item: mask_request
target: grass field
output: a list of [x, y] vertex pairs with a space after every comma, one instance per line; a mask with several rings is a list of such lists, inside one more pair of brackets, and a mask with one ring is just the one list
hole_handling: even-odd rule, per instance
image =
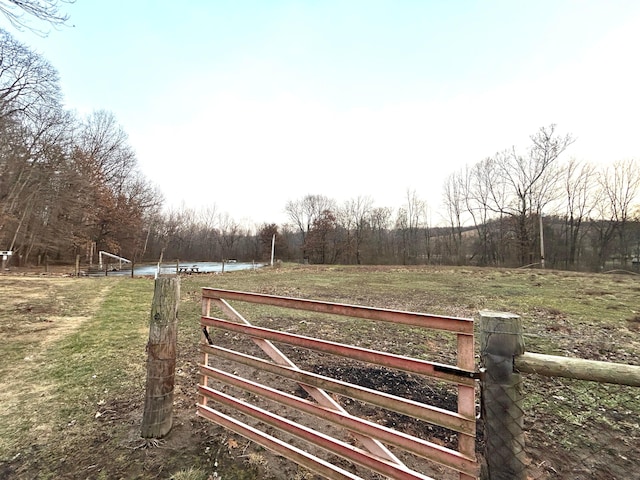
[[[288, 266], [216, 275], [197, 275], [182, 277], [177, 370], [173, 430], [159, 448], [144, 448], [139, 435], [145, 379], [145, 350], [154, 279], [115, 277], [97, 278], [15, 275], [0, 275], [0, 462], [0, 479], [79, 478], [201, 479], [218, 478], [230, 479], [283, 478], [280, 461], [195, 416], [195, 389], [199, 339], [200, 289], [205, 286], [472, 318], [482, 309], [509, 311], [522, 316], [528, 351], [634, 364], [640, 364], [640, 276], [571, 273], [571, 272], [440, 267], [341, 267]], [[535, 478], [640, 478], [633, 464], [640, 455], [640, 393], [637, 388], [600, 385], [529, 376], [525, 378], [527, 441]], [[371, 329], [371, 325], [335, 320], [314, 331], [337, 341], [376, 346], [381, 335], [388, 339], [389, 332]], [[394, 348], [403, 353], [441, 361], [451, 358], [446, 348], [433, 353], [431, 341], [407, 341], [412, 331], [394, 334]], [[281, 327], [295, 328], [303, 334], [310, 324], [303, 316], [283, 319]], [[250, 318], [260, 318], [260, 308], [246, 310]], [[296, 478], [312, 478], [300, 470]]]

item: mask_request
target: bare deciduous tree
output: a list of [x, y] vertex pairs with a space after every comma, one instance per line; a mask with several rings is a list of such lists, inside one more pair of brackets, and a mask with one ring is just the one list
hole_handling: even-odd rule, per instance
[[19, 117], [22, 121], [22, 115], [32, 119], [41, 116], [42, 109], [59, 109], [61, 97], [58, 73], [46, 60], [16, 40], [5, 30], [0, 29], [0, 118]]
[[323, 195], [315, 194], [317, 195], [307, 195], [302, 199], [294, 201], [289, 201], [286, 203], [285, 210], [289, 218], [302, 234], [304, 238], [309, 231], [315, 220], [319, 219], [325, 210], [335, 210], [335, 202], [331, 199]]
[[338, 210], [337, 218], [339, 225], [346, 231], [345, 250], [345, 258], [347, 263], [351, 263], [362, 264], [362, 248], [365, 238], [365, 233], [370, 227], [370, 221], [369, 217], [372, 210], [373, 200], [369, 197], [358, 196], [357, 198], [346, 201], [342, 208]]
[[391, 221], [393, 213], [391, 208], [387, 207], [377, 207], [372, 210], [370, 217], [373, 240], [373, 258], [376, 258], [378, 263], [386, 263], [390, 262], [392, 255], [391, 243], [389, 239], [389, 230], [391, 227]]
[[462, 214], [464, 205], [465, 178], [461, 171], [456, 171], [448, 176], [445, 181], [443, 195], [443, 203], [446, 211], [450, 232], [448, 245], [449, 253], [456, 263], [462, 264]]
[[128, 142], [128, 135], [118, 123], [113, 113], [103, 110], [92, 112], [85, 120], [78, 135], [78, 158], [85, 160], [85, 174], [96, 182], [103, 182], [115, 191], [119, 191], [124, 185], [128, 177], [136, 168], [137, 160], [133, 151]]
[[409, 263], [414, 264], [419, 263], [422, 258], [425, 258], [428, 264], [430, 255], [429, 244], [430, 238], [427, 231], [426, 233], [424, 249], [421, 249], [422, 245], [420, 233], [420, 229], [428, 230], [426, 222], [427, 209], [427, 205], [425, 201], [420, 199], [415, 191], [407, 191], [406, 204], [405, 204], [398, 210], [396, 220], [396, 227], [400, 240], [400, 247], [403, 264]]
[[536, 221], [541, 213], [543, 208], [556, 194], [554, 188], [558, 178], [557, 161], [560, 155], [574, 142], [574, 138], [568, 134], [563, 136], [556, 133], [556, 126], [552, 125], [548, 127], [541, 127], [538, 132], [531, 136], [532, 144], [527, 155], [519, 155], [515, 148], [501, 152], [494, 157], [497, 177], [494, 182], [505, 186], [512, 199], [506, 203], [499, 204], [495, 201], [495, 207], [501, 213], [509, 215], [515, 221], [515, 231], [518, 247], [518, 263], [523, 264], [530, 262], [533, 256], [532, 246], [535, 242]]
[[305, 253], [309, 255], [309, 262], [324, 264], [335, 262], [340, 253], [339, 248], [336, 244], [334, 236], [337, 228], [335, 215], [332, 211], [327, 209], [322, 212], [314, 221], [305, 239], [304, 248]]
[[[483, 266], [490, 263], [490, 259], [495, 257], [491, 254], [489, 232], [489, 224], [490, 212], [495, 209], [489, 209], [489, 203], [492, 198], [492, 179], [491, 175], [492, 159], [486, 159], [470, 167], [465, 167], [463, 179], [464, 179], [464, 194], [465, 207], [472, 219], [477, 235], [478, 240], [479, 256], [478, 263]], [[474, 252], [474, 258], [478, 253]]]
[[565, 239], [566, 253], [565, 266], [572, 268], [576, 265], [579, 259], [581, 242], [585, 232], [583, 225], [584, 221], [588, 220], [597, 202], [595, 187], [595, 168], [592, 164], [584, 163], [572, 158], [568, 163], [563, 176], [565, 199]]
[[72, 4], [76, 0], [0, 0], [0, 11], [10, 22], [16, 29], [21, 30], [27, 28], [33, 32], [45, 35], [45, 32], [34, 27], [31, 22], [32, 19], [45, 22], [55, 27], [65, 25], [69, 19], [69, 15], [61, 11], [63, 4]]
[[307, 195], [302, 199], [294, 201], [288, 201], [285, 206], [285, 211], [293, 225], [300, 231], [303, 249], [303, 257], [307, 256], [304, 248], [306, 237], [311, 229], [312, 225], [320, 218], [325, 211], [335, 211], [335, 201], [323, 195]]
[[225, 261], [236, 257], [234, 249], [241, 233], [241, 226], [227, 213], [219, 214], [218, 221], [220, 234], [218, 238], [221, 248], [222, 260]]
[[595, 223], [595, 227], [598, 233], [597, 244], [599, 264], [600, 268], [604, 268], [610, 252], [610, 244], [615, 235], [618, 240], [618, 252], [619, 262], [622, 266], [626, 265], [630, 257], [630, 240], [628, 236], [628, 224], [631, 218], [633, 203], [640, 191], [640, 166], [636, 160], [616, 161], [604, 170], [603, 174], [599, 176], [600, 194], [599, 211], [600, 221]]

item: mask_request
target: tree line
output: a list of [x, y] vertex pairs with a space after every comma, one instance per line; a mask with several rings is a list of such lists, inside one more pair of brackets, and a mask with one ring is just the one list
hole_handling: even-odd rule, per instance
[[34, 263], [45, 259], [67, 261], [95, 246], [114, 252], [126, 252], [130, 255], [139, 255], [143, 240], [142, 233], [149, 217], [161, 210], [162, 197], [138, 169], [137, 160], [125, 132], [110, 111], [97, 111], [83, 117], [63, 108], [58, 73], [45, 59], [16, 40], [6, 31], [0, 29], [0, 247], [14, 252], [18, 263]]
[[58, 73], [45, 59], [14, 39], [8, 32], [0, 29], [0, 250], [13, 250], [12, 264], [27, 265], [46, 261], [73, 262], [79, 255], [83, 262], [91, 262], [96, 251], [105, 250], [137, 262], [182, 259], [187, 261], [236, 259], [248, 261], [269, 261], [274, 237], [277, 260], [327, 264], [441, 264], [511, 266], [538, 265], [554, 268], [599, 270], [608, 266], [631, 267], [640, 256], [640, 167], [636, 160], [623, 160], [602, 168], [564, 156], [574, 137], [558, 132], [555, 124], [538, 129], [525, 152], [510, 148], [451, 173], [443, 186], [442, 209], [435, 209], [411, 190], [399, 208], [376, 206], [372, 197], [358, 196], [341, 204], [319, 193], [288, 201], [284, 207], [288, 220], [285, 224], [242, 225], [213, 205], [197, 210], [186, 207], [164, 211], [162, 194], [141, 172], [126, 133], [110, 111], [97, 111], [82, 117], [63, 108]]
[[555, 125], [540, 128], [531, 138], [530, 146], [522, 152], [513, 147], [451, 173], [442, 188], [443, 216], [435, 219], [434, 212], [416, 191], [407, 191], [404, 203], [398, 209], [375, 206], [373, 198], [359, 196], [341, 204], [321, 194], [311, 194], [286, 203], [285, 209], [289, 222], [283, 225], [262, 224], [255, 233], [210, 209], [200, 213], [190, 210], [172, 213], [154, 238], [155, 255], [164, 250], [176, 257], [237, 258], [268, 261], [274, 236], [278, 259], [323, 264], [443, 264], [516, 267], [533, 266], [563, 269], [600, 271], [606, 268], [640, 268], [640, 166], [636, 159], [622, 160], [601, 167], [562, 156], [575, 139], [570, 134], [560, 134]]
[[[475, 262], [480, 265], [498, 265], [521, 266], [529, 264], [549, 265], [554, 268], [600, 270], [610, 265], [626, 268], [637, 264], [640, 257], [640, 166], [636, 159], [620, 160], [605, 166], [598, 166], [571, 158], [562, 161], [561, 154], [575, 141], [570, 135], [559, 135], [554, 124], [532, 135], [530, 148], [524, 153], [511, 148], [452, 173], [445, 182], [443, 198], [450, 232], [445, 254], [450, 260], [459, 263]], [[473, 225], [473, 234], [464, 236], [462, 225]]]

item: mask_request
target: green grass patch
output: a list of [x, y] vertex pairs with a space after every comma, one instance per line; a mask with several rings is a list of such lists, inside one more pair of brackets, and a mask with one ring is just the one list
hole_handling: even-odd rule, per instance
[[[0, 466], [10, 458], [35, 465], [39, 478], [56, 478], [57, 457], [64, 458], [66, 450], [79, 443], [89, 445], [95, 440], [95, 416], [101, 405], [120, 397], [128, 398], [133, 391], [137, 397], [143, 395], [145, 354], [144, 347], [148, 331], [148, 319], [154, 284], [148, 280], [54, 278], [50, 279], [27, 279], [9, 286], [0, 284], [4, 288], [19, 294], [20, 300], [0, 314], [0, 322], [7, 338], [0, 346], [2, 357], [3, 385], [0, 401], [4, 406], [0, 414]], [[28, 451], [50, 449], [53, 462], [41, 463], [40, 457]], [[34, 331], [33, 325], [43, 324], [47, 328]]]
[[145, 279], [119, 281], [110, 292], [94, 316], [79, 329], [56, 345], [49, 352], [49, 364], [44, 370], [44, 379], [49, 380], [54, 384], [58, 402], [63, 406], [63, 412], [69, 417], [86, 410], [87, 403], [94, 404], [107, 395], [116, 396], [129, 391], [134, 388], [139, 390], [144, 383], [145, 342], [148, 335], [148, 326], [150, 307], [153, 294], [153, 283]]

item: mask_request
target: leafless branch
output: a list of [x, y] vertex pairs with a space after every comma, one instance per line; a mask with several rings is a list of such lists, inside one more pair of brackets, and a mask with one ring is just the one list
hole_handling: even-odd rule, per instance
[[25, 28], [45, 37], [49, 32], [38, 29], [31, 24], [32, 18], [48, 23], [54, 27], [65, 26], [69, 19], [69, 15], [61, 11], [62, 4], [72, 4], [76, 0], [0, 0], [0, 11], [18, 31], [23, 31]]

